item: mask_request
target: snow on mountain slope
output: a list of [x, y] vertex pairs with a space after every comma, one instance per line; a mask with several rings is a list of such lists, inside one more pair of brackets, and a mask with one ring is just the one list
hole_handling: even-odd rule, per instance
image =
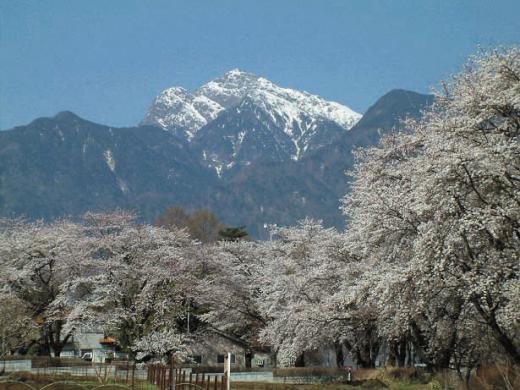
[[180, 87], [173, 87], [165, 90], [157, 97], [144, 118], [142, 124], [157, 126], [188, 141], [201, 157], [207, 166], [215, 170], [219, 176], [239, 172], [242, 167], [257, 163], [268, 163], [300, 160], [304, 156], [332, 142], [342, 133], [353, 127], [362, 116], [347, 107], [306, 92], [280, 87], [265, 78], [235, 69], [228, 72], [221, 77], [211, 81], [192, 92]]
[[173, 87], [165, 90], [155, 98], [154, 102], [141, 123], [143, 125], [154, 125], [170, 131], [183, 138], [191, 140], [198, 130], [216, 117], [224, 108], [214, 101], [202, 95], [193, 95], [185, 89], [181, 87]]
[[286, 120], [289, 133], [292, 121], [298, 121], [299, 117], [304, 114], [313, 117], [332, 121], [346, 129], [350, 129], [362, 116], [347, 107], [338, 103], [328, 101], [318, 96], [292, 89], [279, 87], [265, 78], [235, 69], [230, 71], [220, 78], [209, 82], [196, 91], [196, 95], [203, 95], [217, 102], [225, 108], [229, 108], [237, 104], [247, 96], [251, 97], [261, 106], [263, 105], [266, 110], [271, 110]]
[[304, 116], [310, 121], [320, 119], [334, 122], [345, 129], [350, 129], [362, 116], [347, 107], [335, 102], [330, 102], [318, 96], [296, 90], [280, 87], [266, 79], [234, 68], [218, 79], [209, 82], [192, 93], [181, 87], [174, 87], [165, 90], [156, 98], [141, 124], [155, 125], [183, 136], [190, 141], [198, 130], [216, 118], [223, 110], [231, 108], [239, 104], [244, 98], [249, 97], [260, 107], [264, 108], [290, 137], [294, 125], [302, 122]]

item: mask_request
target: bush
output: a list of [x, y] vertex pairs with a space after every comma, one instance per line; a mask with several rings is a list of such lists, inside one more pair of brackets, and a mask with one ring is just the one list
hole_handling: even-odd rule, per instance
[[520, 367], [501, 364], [496, 364], [494, 365], [479, 367], [472, 381], [475, 388], [488, 389], [520, 389]]
[[43, 356], [31, 357], [33, 368], [56, 367], [84, 366], [88, 366], [92, 365], [91, 362], [84, 361], [83, 359], [74, 357], [66, 358]]
[[[217, 367], [219, 366], [193, 366], [192, 368], [192, 372], [201, 374], [202, 373], [209, 373], [207, 374], [216, 373], [221, 373], [225, 372], [223, 366]], [[233, 368], [232, 371], [234, 371]]]
[[385, 376], [393, 380], [399, 380], [408, 382], [428, 383], [432, 380], [431, 375], [423, 370], [423, 369], [411, 367], [393, 367], [385, 370]]

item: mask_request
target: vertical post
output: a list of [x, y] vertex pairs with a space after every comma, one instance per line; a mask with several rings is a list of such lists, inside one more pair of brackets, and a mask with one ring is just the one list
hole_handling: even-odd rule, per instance
[[227, 382], [227, 368], [228, 356], [226, 355], [225, 354], [224, 359], [223, 374], [220, 388], [221, 390], [225, 390], [225, 382]]
[[231, 379], [230, 381], [231, 367], [231, 354], [232, 353], [228, 352], [227, 361], [227, 365], [226, 369], [227, 375], [227, 390], [230, 390], [230, 385]]
[[177, 371], [175, 367], [175, 358], [172, 356], [170, 364], [170, 380], [171, 390], [175, 390], [177, 381]]
[[132, 368], [131, 383], [131, 389], [134, 390], [135, 388], [135, 360], [132, 364]]
[[158, 367], [158, 386], [160, 390], [164, 390], [163, 385], [163, 368], [159, 366]]

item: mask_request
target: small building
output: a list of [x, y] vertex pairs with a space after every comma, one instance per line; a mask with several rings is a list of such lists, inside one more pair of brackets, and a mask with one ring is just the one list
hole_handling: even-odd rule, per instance
[[96, 330], [90, 330], [85, 328], [81, 328], [75, 332], [64, 347], [59, 357], [77, 357], [82, 358], [87, 357], [94, 362], [104, 362], [108, 359], [112, 358], [116, 356], [116, 340], [111, 337], [106, 337], [103, 332]]
[[228, 353], [231, 353], [231, 367], [246, 367], [246, 357], [247, 347], [245, 343], [241, 340], [217, 331], [207, 331], [198, 335], [194, 340], [190, 346], [191, 353], [190, 357], [195, 364], [205, 366], [214, 366], [212, 367], [224, 366], [224, 361]]

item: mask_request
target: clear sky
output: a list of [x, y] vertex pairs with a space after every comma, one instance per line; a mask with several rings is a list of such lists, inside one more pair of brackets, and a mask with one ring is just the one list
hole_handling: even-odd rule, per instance
[[177, 85], [192, 89], [232, 68], [238, 68], [264, 76], [280, 85], [304, 90], [347, 105], [362, 113], [379, 97], [394, 87], [425, 92], [452, 73], [460, 69], [468, 55], [476, 52], [478, 45], [489, 46], [520, 44], [520, 0], [447, 0], [439, 1], [417, 0], [189, 0], [183, 1], [161, 0], [0, 0], [0, 128], [4, 129], [29, 122], [38, 116], [51, 116], [60, 111], [70, 110], [87, 119], [114, 126], [133, 125], [139, 122], [155, 95], [166, 87]]

